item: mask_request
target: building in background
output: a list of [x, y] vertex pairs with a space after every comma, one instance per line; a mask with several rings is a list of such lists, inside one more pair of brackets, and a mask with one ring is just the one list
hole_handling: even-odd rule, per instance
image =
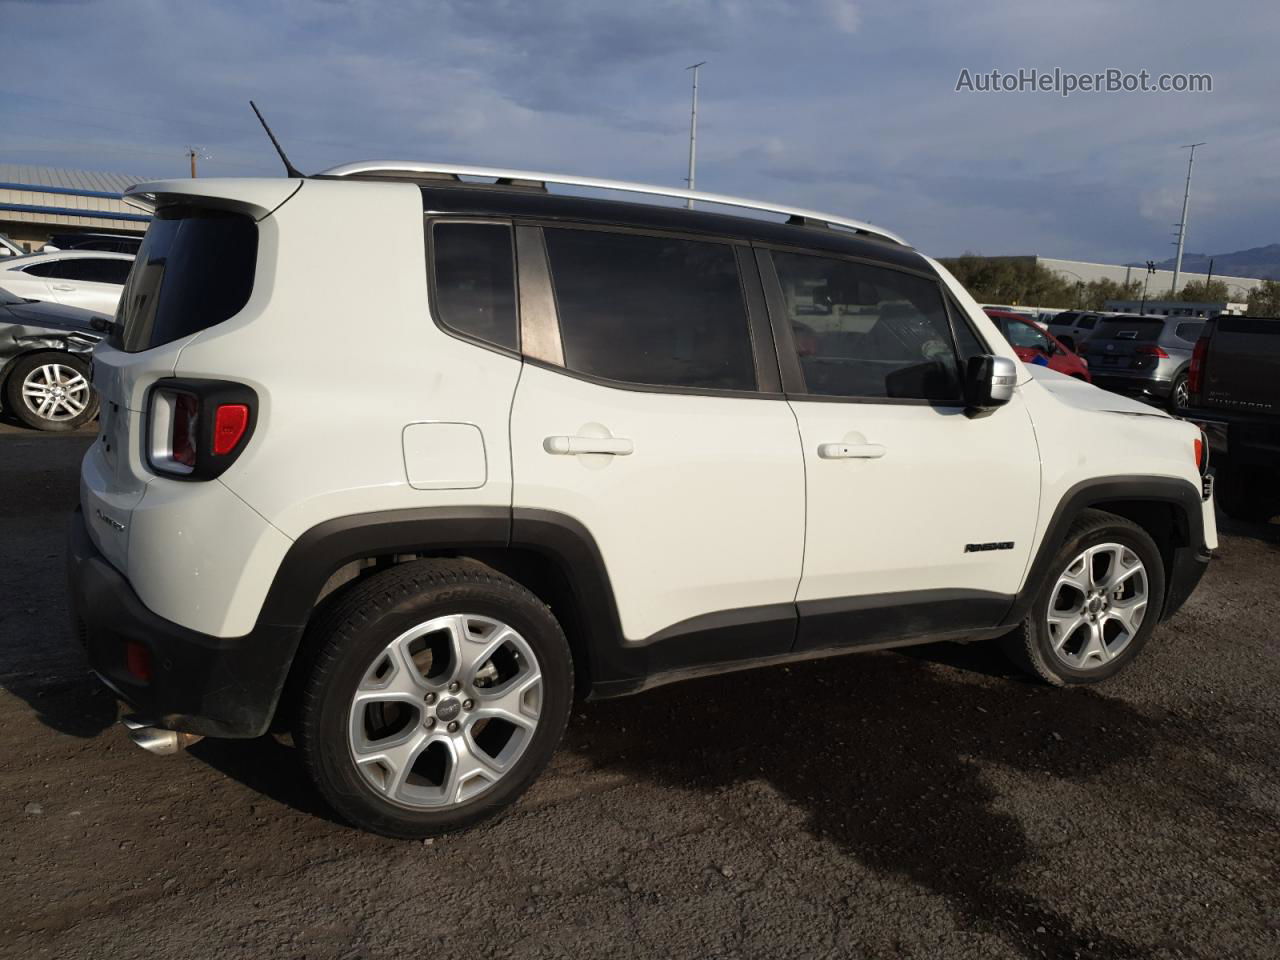
[[[1244, 302], [1191, 302], [1160, 300], [1146, 300], [1145, 305], [1145, 315], [1167, 316], [1171, 317], [1210, 318], [1221, 315], [1246, 315], [1249, 305]], [[1128, 313], [1136, 314], [1143, 311], [1144, 303], [1140, 300], [1107, 300], [1104, 309], [1109, 312]]]
[[151, 218], [120, 199], [125, 189], [149, 178], [116, 173], [0, 163], [0, 235], [6, 235], [12, 243], [27, 250], [37, 250], [55, 234], [78, 233], [121, 233], [142, 235]]
[[[1156, 270], [1147, 281], [1147, 269], [1142, 266], [1107, 264], [1026, 255], [1022, 256], [996, 256], [983, 258], [988, 260], [1027, 263], [1040, 266], [1082, 284], [1105, 279], [1121, 284], [1135, 282], [1141, 285], [1146, 283], [1149, 295], [1148, 308], [1158, 298], [1166, 298], [1170, 294], [1174, 275], [1172, 270]], [[1248, 277], [1222, 276], [1214, 274], [1211, 280], [1225, 282], [1233, 297], [1246, 301], [1250, 292], [1264, 284], [1263, 280]], [[1204, 283], [1206, 274], [1184, 272], [1179, 277], [1179, 290], [1189, 283]]]

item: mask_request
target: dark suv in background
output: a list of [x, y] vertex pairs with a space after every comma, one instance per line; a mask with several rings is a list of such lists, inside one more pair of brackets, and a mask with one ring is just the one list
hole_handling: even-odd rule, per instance
[[1123, 315], [1099, 318], [1092, 334], [1080, 349], [1088, 361], [1095, 385], [1107, 390], [1167, 406], [1173, 411], [1189, 403], [1187, 382], [1192, 352], [1204, 326], [1204, 320]]
[[1211, 444], [1218, 502], [1226, 514], [1240, 520], [1266, 521], [1280, 513], [1280, 318], [1221, 316], [1208, 321], [1193, 353], [1189, 385], [1189, 402], [1177, 412], [1203, 429]]

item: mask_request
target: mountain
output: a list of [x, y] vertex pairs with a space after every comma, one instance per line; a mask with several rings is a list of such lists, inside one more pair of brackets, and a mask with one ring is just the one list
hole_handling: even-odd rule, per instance
[[[1213, 259], [1213, 275], [1218, 276], [1233, 276], [1266, 279], [1280, 279], [1280, 242], [1230, 253], [1210, 255], [1195, 253], [1184, 253], [1182, 267], [1183, 272], [1205, 274], [1209, 271], [1209, 259]], [[1172, 271], [1176, 257], [1155, 264], [1160, 269]], [[1127, 265], [1144, 267], [1146, 263], [1136, 262]]]

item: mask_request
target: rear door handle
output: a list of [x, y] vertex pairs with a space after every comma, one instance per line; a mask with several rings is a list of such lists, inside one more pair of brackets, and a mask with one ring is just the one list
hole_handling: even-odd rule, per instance
[[543, 446], [547, 453], [559, 455], [602, 454], [621, 456], [630, 455], [634, 449], [632, 441], [626, 438], [573, 436], [550, 436], [544, 439]]
[[826, 443], [818, 445], [818, 457], [825, 459], [878, 459], [885, 455], [886, 449], [883, 445], [867, 443], [858, 444], [848, 443]]

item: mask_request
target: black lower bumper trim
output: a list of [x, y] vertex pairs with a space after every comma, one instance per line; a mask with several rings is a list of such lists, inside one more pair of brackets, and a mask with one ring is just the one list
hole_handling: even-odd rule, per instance
[[[114, 691], [142, 713], [168, 729], [216, 737], [241, 738], [259, 736], [267, 731], [302, 632], [301, 626], [258, 624], [251, 633], [235, 638], [214, 637], [188, 629], [156, 615], [143, 604], [124, 577], [96, 550], [78, 508], [70, 523], [67, 560], [68, 589], [76, 636], [84, 645], [92, 668]], [[141, 644], [150, 654], [152, 677], [143, 683], [128, 670], [125, 650], [129, 642]]]

